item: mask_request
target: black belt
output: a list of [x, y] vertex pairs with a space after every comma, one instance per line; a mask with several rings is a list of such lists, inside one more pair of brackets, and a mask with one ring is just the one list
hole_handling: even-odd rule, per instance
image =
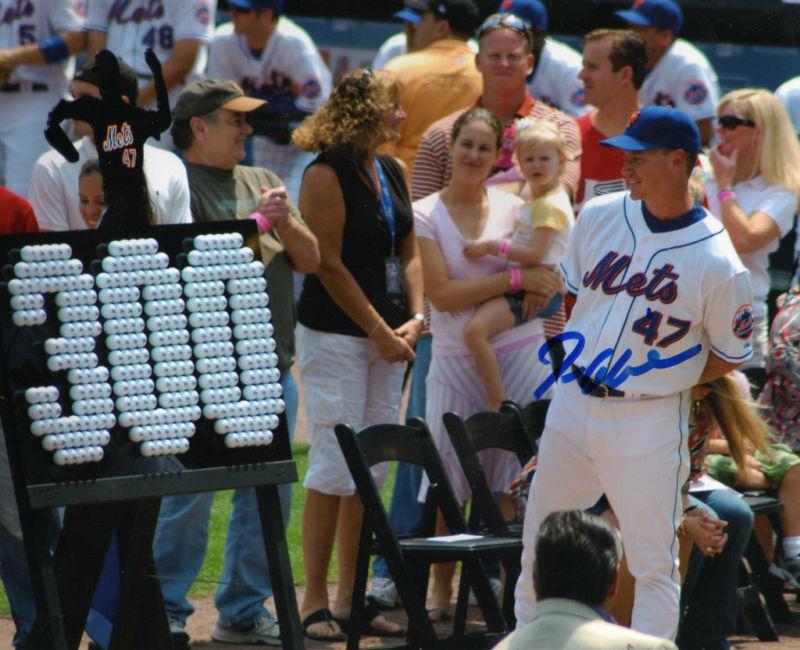
[[[23, 89], [23, 84], [20, 82], [10, 84], [6, 84], [0, 88], [0, 92], [7, 93], [12, 93], [21, 92]], [[33, 82], [29, 87], [35, 92], [44, 92], [49, 90], [48, 84]]]
[[586, 375], [573, 363], [572, 371], [578, 383], [581, 387], [584, 393], [590, 396], [603, 398], [610, 397], [625, 397], [625, 392], [614, 388], [608, 387], [605, 383], [600, 383]]

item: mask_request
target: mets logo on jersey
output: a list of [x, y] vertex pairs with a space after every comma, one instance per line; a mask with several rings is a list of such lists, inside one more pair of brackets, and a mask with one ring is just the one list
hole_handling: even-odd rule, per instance
[[584, 88], [581, 84], [571, 93], [570, 97], [570, 101], [574, 106], [579, 107], [583, 107], [586, 105]]
[[753, 332], [754, 326], [754, 315], [750, 304], [745, 304], [738, 309], [733, 319], [732, 326], [733, 332], [738, 339], [745, 340], [750, 338]]
[[696, 105], [700, 104], [708, 98], [708, 90], [702, 82], [698, 80], [691, 80], [685, 85], [684, 98], [686, 102], [692, 105]]
[[207, 3], [202, 3], [195, 9], [195, 16], [199, 24], [206, 26], [211, 22], [211, 10]]
[[317, 78], [310, 77], [300, 86], [300, 95], [307, 99], [316, 99], [321, 94], [321, 86]]

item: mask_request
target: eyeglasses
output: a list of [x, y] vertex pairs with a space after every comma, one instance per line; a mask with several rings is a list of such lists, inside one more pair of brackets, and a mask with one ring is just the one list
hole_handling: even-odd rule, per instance
[[719, 127], [725, 130], [733, 130], [739, 126], [755, 127], [756, 125], [754, 121], [737, 117], [733, 115], [723, 115], [718, 117], [717, 124], [718, 122]]
[[513, 14], [503, 13], [491, 15], [483, 22], [478, 31], [478, 40], [482, 39], [484, 35], [492, 30], [505, 27], [521, 33], [525, 38], [528, 43], [532, 43], [532, 35], [528, 23], [521, 18]]

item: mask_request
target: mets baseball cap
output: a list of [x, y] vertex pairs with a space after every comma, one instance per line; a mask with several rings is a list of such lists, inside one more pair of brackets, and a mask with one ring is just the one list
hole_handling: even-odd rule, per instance
[[415, 24], [419, 22], [422, 14], [429, 12], [433, 13], [440, 19], [447, 20], [453, 30], [460, 32], [473, 32], [480, 23], [480, 12], [474, 0], [405, 0], [405, 8], [401, 11], [394, 14], [394, 18]]
[[683, 16], [680, 7], [670, 0], [636, 0], [629, 10], [616, 11], [615, 14], [630, 23], [643, 26], [654, 26], [660, 29], [668, 29], [674, 33], [678, 33], [682, 25]]
[[271, 9], [276, 12], [280, 12], [282, 9], [284, 4], [284, 0], [228, 0], [228, 4], [232, 7], [248, 10], [254, 9], [258, 10]]
[[[137, 102], [139, 92], [137, 75], [134, 69], [119, 57], [117, 57], [120, 71], [120, 88], [122, 95], [127, 96], [133, 105]], [[95, 86], [100, 86], [100, 73], [96, 58], [82, 65], [75, 74], [74, 80], [88, 83]]]
[[699, 131], [694, 121], [685, 113], [677, 108], [658, 106], [647, 106], [632, 115], [622, 135], [601, 141], [601, 145], [628, 151], [645, 151], [662, 148], [685, 151], [689, 153], [700, 153], [701, 145]]
[[249, 112], [265, 104], [265, 100], [247, 97], [239, 86], [231, 81], [223, 81], [211, 79], [203, 79], [188, 84], [180, 94], [173, 110], [174, 119], [179, 120], [206, 115], [217, 109], [223, 108], [234, 111]]
[[531, 28], [538, 28], [546, 31], [548, 20], [547, 11], [543, 3], [538, 0], [502, 0], [497, 10], [498, 13], [511, 13], [521, 18], [527, 22]]

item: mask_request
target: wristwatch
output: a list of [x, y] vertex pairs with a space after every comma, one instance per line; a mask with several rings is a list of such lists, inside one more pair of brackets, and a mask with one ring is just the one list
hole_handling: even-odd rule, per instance
[[424, 314], [420, 313], [417, 313], [413, 314], [412, 319], [416, 320], [423, 324], [424, 326], [425, 318]]

